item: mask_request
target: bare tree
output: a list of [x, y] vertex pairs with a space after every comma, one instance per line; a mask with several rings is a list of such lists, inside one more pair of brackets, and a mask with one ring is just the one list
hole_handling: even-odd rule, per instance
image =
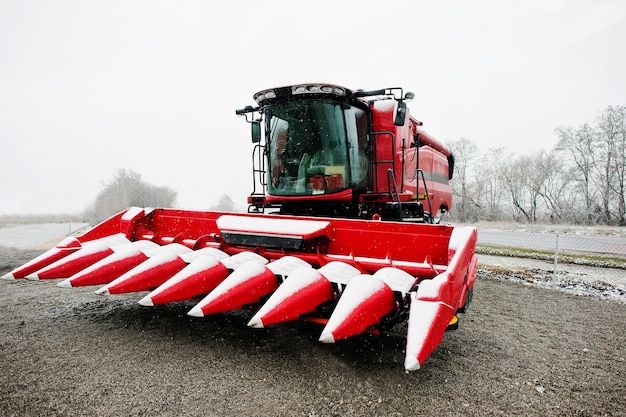
[[524, 220], [530, 222], [534, 222], [534, 216], [532, 206], [529, 202], [528, 184], [529, 170], [528, 163], [521, 158], [515, 159], [511, 156], [509, 159], [509, 164], [503, 165], [500, 173], [503, 180], [511, 202], [512, 215], [516, 221], [520, 221]]
[[230, 212], [234, 212], [236, 211], [234, 202], [233, 201], [228, 195], [224, 194], [219, 197], [219, 198], [218, 202], [216, 206], [211, 207], [211, 210], [217, 211]]
[[542, 151], [528, 155], [505, 155], [502, 147], [481, 152], [473, 142], [465, 138], [449, 144], [456, 158], [455, 177], [451, 184], [455, 199], [455, 209], [452, 215], [457, 221], [468, 222], [484, 219], [496, 220], [504, 217], [508, 207], [515, 221], [534, 222], [544, 219], [554, 222], [598, 223], [626, 225], [626, 106], [610, 106], [599, 114], [595, 124], [584, 124], [576, 128], [565, 126], [555, 129], [559, 141], [551, 152]]
[[[611, 223], [613, 217], [619, 225], [626, 225], [625, 181], [626, 157], [626, 106], [610, 106], [602, 112], [598, 118], [599, 142], [602, 146], [603, 156], [603, 163], [601, 173], [602, 208], [605, 221]], [[616, 214], [611, 214], [614, 209]]]
[[448, 144], [455, 157], [455, 173], [451, 185], [455, 197], [454, 212], [459, 221], [464, 222], [477, 220], [477, 212], [480, 203], [472, 198], [476, 195], [471, 191], [474, 185], [472, 173], [476, 158], [479, 150], [476, 144], [467, 138], [462, 138], [457, 141]]
[[478, 198], [480, 209], [479, 215], [481, 219], [494, 220], [498, 220], [502, 218], [502, 203], [503, 197], [506, 193], [504, 183], [500, 175], [502, 168], [503, 161], [501, 157], [504, 153], [504, 148], [491, 148], [481, 156], [475, 167], [475, 177], [473, 181], [475, 184], [475, 193]]
[[584, 206], [581, 208], [586, 214], [588, 224], [596, 221], [594, 216], [597, 194], [593, 179], [594, 171], [597, 165], [598, 153], [596, 148], [597, 134], [597, 130], [586, 123], [577, 128], [567, 127], [560, 127], [555, 130], [559, 140], [555, 148], [558, 155], [567, 155], [567, 160], [572, 161], [575, 167], [572, 178], [579, 185], [582, 196], [578, 196], [576, 192], [575, 197], [582, 199]]
[[550, 221], [555, 222], [560, 222], [566, 220], [571, 220], [571, 213], [577, 211], [572, 207], [568, 192], [570, 189], [571, 175], [565, 167], [563, 162], [554, 151], [550, 152], [542, 152], [536, 154], [533, 166], [535, 185], [547, 208]]
[[547, 194], [548, 185], [554, 173], [554, 162], [551, 156], [544, 151], [528, 155], [523, 155], [516, 157], [511, 156], [507, 159], [508, 163], [502, 166], [500, 174], [504, 181], [504, 184], [510, 198], [512, 211], [515, 220], [533, 223], [539, 220], [542, 213], [541, 209], [545, 208], [542, 204]]
[[97, 196], [94, 202], [85, 212], [85, 217], [93, 224], [99, 223], [112, 215], [132, 206], [143, 207], [170, 207], [174, 205], [178, 194], [173, 190], [167, 187], [158, 187], [146, 183], [141, 179], [141, 175], [131, 170], [120, 169], [114, 174], [112, 182], [105, 183], [103, 188]]

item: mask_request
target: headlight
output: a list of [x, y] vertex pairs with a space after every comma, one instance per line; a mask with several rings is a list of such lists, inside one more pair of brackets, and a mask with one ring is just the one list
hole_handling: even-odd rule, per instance
[[331, 85], [315, 84], [306, 84], [302, 85], [292, 86], [292, 95], [307, 94], [319, 94], [321, 93], [326, 94], [330, 94], [340, 96], [346, 96], [346, 90], [341, 87]]
[[260, 105], [263, 100], [269, 99], [276, 98], [276, 92], [273, 90], [266, 90], [257, 93], [253, 96], [254, 100]]

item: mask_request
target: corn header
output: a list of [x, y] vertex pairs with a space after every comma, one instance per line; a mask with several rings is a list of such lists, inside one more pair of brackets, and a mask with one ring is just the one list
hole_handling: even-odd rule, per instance
[[128, 208], [77, 237], [69, 237], [36, 258], [2, 277], [6, 280], [58, 279], [59, 287], [96, 286], [98, 294], [109, 296], [122, 293], [138, 293], [138, 303], [147, 306], [176, 302], [195, 302], [188, 315], [199, 317], [242, 309], [250, 311], [249, 327], [260, 328], [294, 320], [306, 320], [321, 324], [320, 342], [333, 343], [365, 332], [380, 333], [400, 323], [407, 323], [405, 370], [417, 370], [442, 341], [446, 330], [453, 327], [471, 299], [476, 270], [476, 228], [445, 225], [440, 220], [452, 206], [451, 180], [454, 166], [453, 153], [422, 129], [422, 123], [408, 114], [406, 101], [414, 96], [398, 88], [357, 92], [331, 84], [302, 84], [265, 90], [253, 95], [257, 105], [235, 111], [250, 123], [253, 148], [253, 188], [247, 213], [204, 212], [162, 208]]

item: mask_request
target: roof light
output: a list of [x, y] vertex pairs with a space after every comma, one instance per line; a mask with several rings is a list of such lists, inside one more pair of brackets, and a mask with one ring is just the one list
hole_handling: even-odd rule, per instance
[[331, 85], [317, 84], [308, 84], [306, 85], [298, 85], [292, 87], [292, 95], [305, 94], [317, 94], [321, 93], [326, 94], [333, 94], [339, 96], [346, 96], [346, 91], [344, 88]]
[[303, 84], [264, 90], [256, 93], [253, 97], [257, 104], [261, 105], [267, 100], [275, 99], [279, 97], [285, 98], [289, 97], [289, 90], [291, 90], [291, 95], [294, 96], [307, 94], [326, 95], [331, 95], [339, 97], [345, 97], [352, 92], [342, 87], [329, 84], [321, 84], [317, 83], [315, 84]]
[[254, 100], [259, 104], [263, 101], [267, 99], [277, 98], [276, 97], [276, 92], [273, 90], [267, 90], [259, 92], [253, 96]]

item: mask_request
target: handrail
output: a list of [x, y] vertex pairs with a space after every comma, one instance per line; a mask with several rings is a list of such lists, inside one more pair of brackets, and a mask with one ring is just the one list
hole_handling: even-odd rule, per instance
[[[253, 190], [251, 195], [265, 195], [265, 187], [267, 184], [266, 179], [265, 154], [265, 147], [258, 144], [254, 147], [252, 156], [253, 176]], [[259, 185], [261, 190], [257, 192], [257, 184]]]
[[[398, 207], [398, 218], [401, 222], [403, 220], [402, 213], [402, 207], [400, 199], [396, 182], [395, 174], [393, 169], [388, 169], [387, 173], [388, 187], [392, 198], [392, 200], [394, 196], [394, 192], [397, 201]], [[393, 194], [391, 191], [392, 185], [393, 183]]]
[[[371, 168], [371, 174], [372, 188], [375, 193], [382, 193], [379, 182], [379, 167], [384, 164], [391, 167], [395, 172], [395, 145], [394, 147], [395, 137], [392, 131], [381, 131], [379, 132], [370, 132], [372, 151], [372, 158], [370, 162]], [[379, 159], [378, 144], [379, 136], [388, 136], [390, 141], [390, 151], [391, 159], [385, 160]]]
[[432, 211], [432, 205], [430, 196], [425, 178], [424, 172], [420, 169], [417, 169], [417, 175], [418, 179], [421, 173], [422, 180], [424, 187], [426, 199], [428, 202], [429, 210], [429, 214], [432, 220], [434, 217]]

